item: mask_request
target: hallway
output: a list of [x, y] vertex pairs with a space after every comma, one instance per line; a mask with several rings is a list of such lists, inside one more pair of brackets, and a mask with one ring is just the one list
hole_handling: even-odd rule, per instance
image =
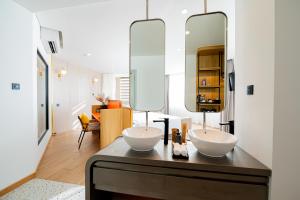
[[78, 147], [77, 140], [79, 136], [79, 131], [75, 131], [73, 132], [69, 132], [53, 135], [50, 140], [44, 155], [39, 165], [38, 169], [36, 173], [36, 178], [46, 179], [51, 180], [69, 183], [84, 185], [85, 178], [85, 164], [89, 157], [95, 153], [99, 150], [99, 142], [98, 135], [96, 135], [89, 133], [86, 134], [82, 143], [81, 149], [79, 150], [76, 148]]

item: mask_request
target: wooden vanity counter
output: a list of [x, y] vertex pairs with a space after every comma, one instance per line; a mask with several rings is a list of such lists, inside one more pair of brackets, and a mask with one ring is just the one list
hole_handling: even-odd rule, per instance
[[[120, 137], [111, 144], [91, 157], [86, 164], [86, 199], [113, 199], [117, 195], [117, 199], [122, 199], [116, 194], [124, 194], [157, 199], [187, 200], [191, 199], [204, 200], [268, 200], [268, 187], [271, 170], [258, 161], [240, 148], [237, 147], [225, 157], [221, 158], [209, 158], [200, 154], [192, 144], [188, 142], [189, 160], [172, 159], [171, 140], [168, 146], [164, 145], [162, 140], [156, 145], [155, 149], [149, 152], [138, 152], [131, 150], [122, 137]], [[125, 199], [141, 199], [136, 197], [124, 198]]]

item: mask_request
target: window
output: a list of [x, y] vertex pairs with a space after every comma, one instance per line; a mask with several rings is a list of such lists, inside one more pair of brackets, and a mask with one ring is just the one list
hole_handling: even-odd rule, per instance
[[125, 76], [121, 77], [117, 77], [116, 81], [117, 91], [116, 89], [117, 97], [120, 101], [121, 100], [123, 105], [129, 105], [129, 77]]

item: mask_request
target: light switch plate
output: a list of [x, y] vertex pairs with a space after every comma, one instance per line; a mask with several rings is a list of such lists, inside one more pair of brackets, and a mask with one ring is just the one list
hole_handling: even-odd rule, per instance
[[12, 83], [12, 90], [20, 90], [20, 84], [18, 83]]
[[247, 95], [253, 95], [254, 93], [254, 85], [248, 85], [247, 88]]

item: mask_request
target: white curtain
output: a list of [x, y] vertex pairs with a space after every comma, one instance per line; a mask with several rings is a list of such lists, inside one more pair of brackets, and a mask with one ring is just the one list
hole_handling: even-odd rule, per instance
[[110, 98], [111, 99], [115, 99], [116, 97], [116, 75], [114, 74], [102, 74], [102, 94], [106, 95], [105, 96]]

